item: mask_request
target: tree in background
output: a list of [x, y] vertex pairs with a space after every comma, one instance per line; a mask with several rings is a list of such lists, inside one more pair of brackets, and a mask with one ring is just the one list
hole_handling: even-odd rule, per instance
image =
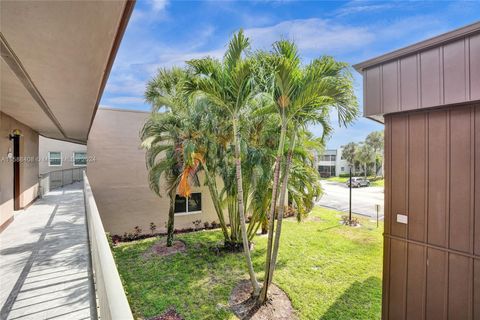
[[353, 173], [355, 176], [356, 170], [356, 164], [358, 156], [359, 147], [357, 143], [353, 142], [350, 142], [343, 147], [342, 154], [343, 158], [348, 162], [349, 167], [353, 169]]
[[377, 159], [378, 161], [379, 159], [382, 164], [382, 173], [383, 171], [383, 159], [384, 139], [384, 135], [383, 131], [375, 131], [370, 133], [367, 137], [365, 141], [365, 144], [369, 146], [373, 150], [374, 156], [374, 173], [375, 179], [377, 176]]
[[359, 148], [357, 154], [357, 160], [363, 165], [364, 171], [364, 177], [366, 178], [368, 174], [368, 166], [373, 162], [375, 162], [375, 154], [371, 146], [365, 143], [362, 143]]

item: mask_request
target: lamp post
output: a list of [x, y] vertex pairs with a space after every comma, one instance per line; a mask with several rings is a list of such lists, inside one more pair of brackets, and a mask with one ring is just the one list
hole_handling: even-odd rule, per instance
[[352, 222], [352, 170], [350, 166], [349, 177], [349, 212], [349, 224], [353, 223]]

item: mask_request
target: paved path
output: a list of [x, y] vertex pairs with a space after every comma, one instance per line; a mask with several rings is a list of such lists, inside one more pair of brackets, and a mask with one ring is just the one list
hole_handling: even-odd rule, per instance
[[83, 192], [81, 183], [76, 183], [61, 189], [52, 191], [17, 215], [14, 221], [0, 235], [0, 304], [2, 308], [0, 312], [0, 319], [95, 319], [95, 308], [92, 302], [91, 277], [88, 259], [88, 247], [85, 220]]
[[[363, 187], [361, 188], [352, 188], [352, 212], [363, 215], [370, 216], [374, 218], [376, 217], [375, 204], [381, 204], [380, 217], [383, 217], [384, 191], [382, 187]], [[324, 194], [317, 204], [323, 206], [336, 209], [336, 210], [348, 212], [349, 210], [349, 189], [346, 185], [341, 183], [322, 180], [322, 186], [324, 190]]]

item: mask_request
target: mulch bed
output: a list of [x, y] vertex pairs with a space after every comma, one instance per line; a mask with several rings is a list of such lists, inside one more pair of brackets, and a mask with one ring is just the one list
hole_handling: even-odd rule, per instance
[[232, 291], [229, 302], [230, 308], [239, 319], [244, 320], [250, 319], [253, 320], [269, 320], [273, 319], [278, 320], [297, 320], [298, 318], [287, 295], [279, 288], [273, 284], [270, 286], [269, 299], [265, 304], [259, 307], [255, 304], [255, 300], [251, 298], [252, 287], [250, 280], [243, 280]]
[[186, 250], [186, 246], [184, 242], [178, 240], [174, 241], [171, 247], [167, 247], [166, 245], [166, 241], [164, 240], [160, 240], [160, 241], [156, 243], [146, 251], [143, 255], [143, 257], [148, 259], [149, 258], [156, 256], [166, 256], [174, 254], [179, 252], [183, 252]]
[[147, 320], [184, 320], [174, 309], [170, 309], [161, 315], [150, 318]]

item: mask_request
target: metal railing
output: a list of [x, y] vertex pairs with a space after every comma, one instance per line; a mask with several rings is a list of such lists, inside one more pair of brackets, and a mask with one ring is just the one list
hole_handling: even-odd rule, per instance
[[106, 235], [92, 191], [87, 176], [83, 172], [84, 190], [85, 204], [87, 219], [87, 224], [91, 258], [96, 293], [99, 319], [113, 320], [134, 320], [133, 316], [113, 257]]
[[45, 173], [39, 175], [39, 196], [42, 197], [47, 193], [52, 190], [59, 188], [72, 183], [82, 181], [83, 179], [83, 174], [87, 167], [83, 166], [84, 167], [78, 167], [67, 169], [58, 170], [52, 171]]

